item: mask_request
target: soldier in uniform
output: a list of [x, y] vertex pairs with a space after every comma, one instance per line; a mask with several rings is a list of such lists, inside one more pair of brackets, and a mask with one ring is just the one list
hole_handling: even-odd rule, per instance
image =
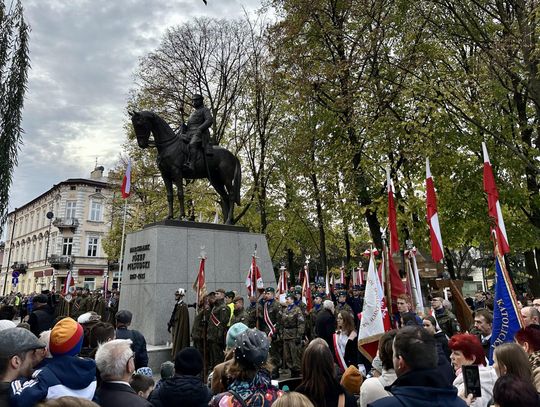
[[282, 346], [281, 329], [282, 307], [275, 298], [275, 288], [269, 287], [265, 289], [264, 299], [260, 305], [259, 316], [259, 324], [260, 330], [266, 333], [271, 342], [269, 354], [270, 354], [271, 361], [274, 366], [272, 377], [276, 379], [279, 375], [279, 368], [281, 365]]
[[257, 327], [257, 310], [258, 306], [256, 297], [254, 296], [250, 296], [249, 299], [250, 303], [246, 311], [248, 316], [246, 325], [250, 328], [252, 329]]
[[338, 297], [335, 309], [335, 313], [336, 319], [338, 314], [341, 311], [348, 311], [352, 316], [353, 314], [352, 308], [347, 304], [347, 292], [344, 290], [338, 292]]
[[298, 285], [294, 287], [294, 304], [299, 307], [299, 308], [302, 312], [304, 319], [306, 319], [307, 313], [306, 305], [302, 300], [302, 287]]
[[314, 301], [313, 308], [309, 312], [309, 316], [307, 320], [306, 329], [306, 335], [309, 341], [313, 340], [317, 335], [315, 329], [317, 317], [323, 308], [322, 307], [322, 303], [325, 297], [322, 293], [317, 292], [314, 297], [313, 303]]
[[302, 348], [302, 339], [304, 335], [305, 327], [305, 319], [303, 314], [299, 307], [295, 304], [295, 297], [293, 293], [289, 292], [286, 297], [286, 307], [282, 314], [283, 338], [283, 346], [284, 350], [283, 355], [283, 366], [290, 369], [291, 377], [298, 377], [300, 374], [300, 368]]
[[245, 310], [244, 307], [244, 301], [243, 297], [239, 296], [236, 296], [233, 300], [234, 310], [230, 325], [232, 326], [236, 323], [242, 322], [243, 323], [247, 326], [248, 315]]
[[209, 366], [212, 370], [214, 366], [224, 361], [225, 337], [230, 316], [230, 309], [224, 303], [225, 292], [222, 288], [215, 291], [215, 302], [210, 313], [208, 325], [207, 336], [209, 356]]
[[353, 285], [352, 292], [353, 295], [347, 301], [352, 310], [355, 323], [355, 326], [358, 326], [358, 314], [362, 312], [363, 304], [363, 299], [361, 295], [361, 285]]
[[191, 114], [185, 127], [185, 135], [189, 142], [189, 160], [186, 164], [193, 172], [194, 170], [195, 164], [199, 150], [204, 153], [209, 150], [210, 135], [209, 129], [213, 123], [213, 118], [210, 110], [204, 104], [202, 95], [198, 94], [194, 94], [192, 97], [192, 104], [195, 109]]
[[203, 357], [204, 365], [206, 369], [205, 372], [209, 371], [209, 363], [207, 340], [207, 331], [210, 318], [210, 311], [214, 304], [215, 300], [215, 292], [211, 292], [200, 299], [199, 307], [194, 319], [191, 335], [193, 342], [193, 346], [200, 352]]
[[178, 352], [179, 352], [184, 348], [190, 346], [189, 318], [188, 305], [184, 302], [185, 290], [182, 288], [178, 288], [175, 293], [175, 303], [168, 325], [168, 331], [170, 334], [172, 329], [172, 357], [174, 358]]

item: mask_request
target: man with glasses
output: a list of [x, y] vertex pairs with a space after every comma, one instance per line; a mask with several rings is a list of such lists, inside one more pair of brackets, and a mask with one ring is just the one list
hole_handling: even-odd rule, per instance
[[11, 328], [0, 331], [0, 406], [9, 406], [9, 392], [11, 383], [20, 377], [30, 378], [33, 372], [33, 367], [40, 363], [46, 354], [43, 351], [45, 347], [34, 334], [27, 330], [22, 328]]
[[135, 369], [135, 354], [131, 349], [131, 345], [132, 341], [128, 339], [115, 339], [99, 346], [96, 355], [96, 363], [103, 381], [96, 393], [102, 407], [152, 407], [152, 405], [145, 399], [137, 394], [131, 387], [129, 382]]

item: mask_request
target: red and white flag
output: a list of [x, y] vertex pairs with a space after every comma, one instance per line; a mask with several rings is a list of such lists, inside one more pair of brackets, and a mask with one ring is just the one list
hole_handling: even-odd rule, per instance
[[510, 251], [506, 230], [505, 226], [499, 201], [499, 196], [487, 150], [485, 143], [482, 142], [483, 155], [484, 161], [484, 166], [483, 177], [484, 189], [487, 194], [488, 202], [488, 211], [489, 215], [494, 221], [498, 244], [500, 253], [504, 255]]
[[344, 289], [345, 283], [345, 265], [343, 261], [342, 260], [342, 264], [340, 268], [340, 283]]
[[375, 357], [378, 346], [378, 341], [385, 331], [383, 309], [382, 311], [383, 297], [383, 291], [381, 283], [375, 267], [375, 263], [373, 254], [371, 254], [369, 264], [366, 284], [365, 295], [362, 311], [358, 336], [358, 348], [363, 354], [371, 360]]
[[72, 271], [70, 269], [67, 274], [64, 286], [62, 293], [62, 296], [66, 296], [68, 294], [72, 294], [74, 290], [70, 288], [73, 287], [74, 287], [75, 283], [72, 275]]
[[124, 174], [121, 190], [122, 198], [125, 199], [129, 197], [130, 196], [131, 182], [131, 159], [128, 159], [128, 164], [125, 175]]
[[248, 296], [256, 296], [257, 289], [263, 289], [264, 286], [260, 270], [257, 265], [255, 255], [253, 255], [251, 265], [245, 282], [248, 292]]
[[308, 264], [304, 264], [304, 274], [302, 284], [302, 299], [306, 306], [307, 311], [309, 311], [313, 308], [311, 290], [309, 281], [309, 268]]
[[196, 294], [196, 303], [198, 308], [201, 298], [206, 294], [205, 273], [205, 263], [206, 257], [201, 256], [200, 261], [197, 277], [193, 285], [193, 289], [195, 290]]
[[280, 269], [280, 274], [278, 282], [278, 298], [280, 299], [280, 303], [285, 301], [285, 297], [289, 287], [288, 282], [288, 277], [287, 270], [283, 265]]
[[426, 158], [426, 188], [427, 220], [430, 229], [431, 249], [431, 254], [432, 258], [436, 263], [443, 259], [444, 255], [442, 237], [440, 230], [439, 220], [437, 210], [437, 200], [432, 176], [429, 163], [429, 158]]
[[390, 171], [388, 167], [387, 172], [387, 180], [388, 202], [388, 225], [390, 244], [390, 254], [392, 254], [399, 251], [399, 243], [397, 225], [397, 218], [395, 205], [394, 198], [394, 188], [393, 183], [390, 176]]

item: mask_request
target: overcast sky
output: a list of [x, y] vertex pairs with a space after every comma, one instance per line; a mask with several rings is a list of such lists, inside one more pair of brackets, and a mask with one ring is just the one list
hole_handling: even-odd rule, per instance
[[260, 7], [260, 0], [208, 0], [208, 6], [199, 0], [23, 0], [26, 21], [31, 25], [30, 44], [31, 66], [23, 116], [24, 142], [19, 154], [19, 165], [15, 171], [9, 207], [10, 211], [43, 193], [55, 184], [68, 178], [88, 177], [96, 161], [108, 171], [118, 159], [125, 136], [122, 127], [126, 119], [126, 104], [129, 90], [134, 87], [133, 74], [141, 57], [158, 46], [164, 31], [169, 27], [181, 24], [194, 17], [233, 18], [244, 14], [243, 7], [250, 13]]

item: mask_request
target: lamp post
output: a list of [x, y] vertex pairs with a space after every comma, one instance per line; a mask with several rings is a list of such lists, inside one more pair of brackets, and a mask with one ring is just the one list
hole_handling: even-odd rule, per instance
[[[47, 264], [50, 238], [52, 219], [54, 218], [54, 214], [52, 211], [48, 211], [46, 215], [47, 219], [49, 219], [49, 223], [47, 241], [45, 259], [45, 265]], [[52, 289], [55, 290], [56, 283], [55, 279], [56, 279], [55, 273], [55, 269], [53, 267], [53, 276], [52, 274], [53, 280]]]
[[10, 264], [11, 257], [13, 249], [15, 246], [13, 242], [15, 230], [16, 221], [17, 217], [17, 208], [15, 208], [14, 211], [14, 216], [12, 230], [10, 242], [10, 246], [8, 256], [7, 262], [6, 273], [4, 281], [3, 291], [3, 295], [6, 295], [6, 291], [7, 281]]

